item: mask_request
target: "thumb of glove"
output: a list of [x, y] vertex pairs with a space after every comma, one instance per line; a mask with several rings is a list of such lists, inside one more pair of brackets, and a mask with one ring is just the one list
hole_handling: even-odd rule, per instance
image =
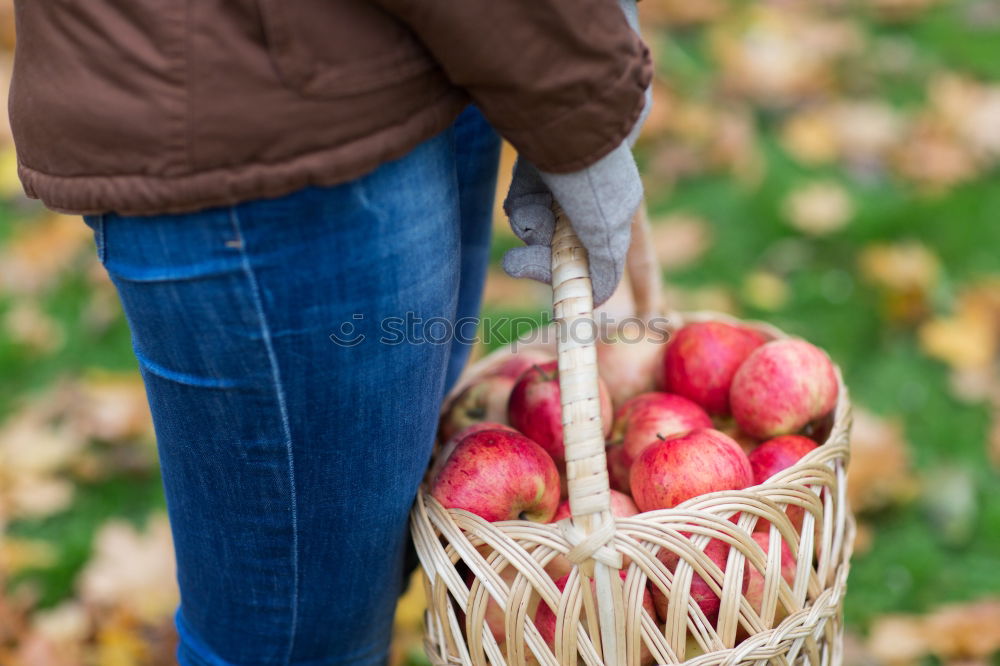
[[513, 278], [529, 278], [547, 284], [551, 284], [551, 248], [547, 245], [530, 245], [514, 248], [505, 253], [502, 266], [505, 272]]

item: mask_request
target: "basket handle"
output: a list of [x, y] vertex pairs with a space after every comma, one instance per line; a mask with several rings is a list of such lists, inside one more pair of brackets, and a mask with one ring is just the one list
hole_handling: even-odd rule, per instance
[[[575, 523], [589, 534], [596, 532], [604, 522], [598, 516], [605, 512], [610, 519], [610, 492], [598, 390], [598, 372], [595, 345], [598, 329], [594, 320], [592, 290], [587, 253], [561, 208], [555, 205], [556, 226], [552, 243], [552, 263], [553, 309], [557, 330], [557, 349], [568, 488], [571, 512]], [[632, 223], [632, 240], [626, 260], [637, 315], [645, 319], [661, 313], [660, 268], [652, 250], [649, 220], [643, 204], [636, 213]]]
[[573, 547], [567, 557], [578, 564], [585, 577], [594, 577], [597, 601], [595, 609], [590, 594], [584, 594], [585, 609], [592, 628], [596, 621], [600, 632], [590, 632], [596, 646], [604, 655], [604, 664], [625, 664], [624, 625], [624, 604], [620, 577], [621, 555], [610, 547], [614, 534], [614, 520], [610, 510], [610, 490], [600, 409], [596, 352], [597, 327], [593, 317], [593, 298], [587, 254], [561, 209], [555, 207], [556, 227], [552, 244], [552, 274], [554, 318], [557, 326], [557, 349], [567, 481], [572, 523], [563, 530]]

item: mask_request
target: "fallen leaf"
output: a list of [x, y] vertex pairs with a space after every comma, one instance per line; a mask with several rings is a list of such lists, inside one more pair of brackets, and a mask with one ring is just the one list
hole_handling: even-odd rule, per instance
[[66, 339], [65, 331], [58, 321], [43, 311], [37, 301], [19, 300], [3, 315], [3, 326], [10, 339], [15, 342], [30, 348], [37, 353], [51, 353], [62, 347]]
[[986, 281], [964, 289], [958, 296], [954, 315], [934, 319], [925, 323], [919, 329], [919, 341], [922, 349], [930, 356], [946, 362], [955, 369], [969, 369], [990, 367], [998, 352], [1000, 332], [1000, 282]]
[[109, 622], [100, 628], [97, 633], [96, 648], [97, 662], [102, 666], [141, 666], [147, 662], [150, 656], [148, 643], [138, 634], [140, 627], [126, 614], [116, 614], [116, 621]]
[[891, 105], [882, 100], [868, 99], [866, 100], [845, 100], [835, 105], [832, 112], [837, 142], [841, 158], [849, 162], [879, 162], [887, 158], [891, 152], [900, 142], [906, 127], [905, 121]]
[[781, 130], [781, 142], [786, 151], [803, 164], [815, 165], [829, 163], [837, 159], [840, 153], [840, 149], [835, 127], [831, 113], [825, 108], [812, 108], [792, 115], [786, 120]]
[[930, 290], [937, 282], [940, 270], [939, 262], [936, 256], [922, 244], [914, 241], [895, 244], [876, 244], [866, 247], [860, 255], [859, 263], [863, 276], [874, 284], [896, 290], [903, 291], [914, 289], [924, 291]]
[[178, 602], [178, 593], [174, 576], [175, 566], [170, 528], [165, 514], [149, 518], [144, 532], [139, 532], [129, 523], [118, 520], [110, 521], [100, 528], [94, 540], [94, 555], [78, 578], [78, 588], [81, 600], [87, 603], [126, 609], [138, 619], [152, 624], [171, 614]]
[[992, 361], [996, 352], [996, 329], [991, 319], [977, 311], [966, 311], [955, 316], [931, 320], [922, 325], [919, 330], [919, 340], [921, 348], [930, 356], [943, 361], [959, 369], [982, 367]]
[[742, 292], [743, 298], [750, 306], [767, 311], [777, 311], [786, 305], [790, 297], [790, 289], [786, 281], [774, 273], [763, 271], [755, 271], [748, 274], [743, 281]]
[[712, 242], [711, 230], [707, 222], [698, 216], [682, 213], [676, 213], [651, 220], [652, 243], [655, 255], [662, 268], [667, 271], [676, 270], [689, 266], [698, 261], [710, 247]]
[[854, 511], [860, 512], [879, 509], [909, 500], [915, 495], [917, 483], [912, 470], [909, 454], [909, 445], [903, 436], [903, 425], [899, 420], [882, 418], [859, 406], [854, 407], [854, 423], [851, 440], [851, 459], [849, 467], [847, 495]]
[[1000, 649], [1000, 600], [993, 599], [965, 604], [954, 604], [945, 606], [929, 615], [925, 624], [925, 628], [932, 653], [941, 657], [964, 659], [980, 659], [987, 658]]
[[137, 373], [112, 373], [95, 371], [90, 373], [76, 385], [78, 394], [73, 401], [69, 417], [77, 430], [88, 437], [109, 441], [125, 441], [136, 438], [153, 439], [152, 421], [143, 382]]
[[854, 214], [854, 205], [847, 191], [837, 183], [829, 181], [818, 181], [803, 186], [791, 192], [786, 198], [783, 205], [784, 216], [794, 228], [803, 233], [815, 236], [825, 235], [843, 228]]
[[894, 244], [874, 244], [864, 248], [859, 254], [858, 263], [862, 278], [881, 289], [884, 302], [885, 314], [889, 320], [911, 324], [924, 319], [930, 312], [930, 292], [937, 284], [940, 274], [940, 264], [938, 259], [927, 247], [916, 241], [905, 241]]
[[51, 286], [62, 273], [74, 265], [74, 260], [86, 247], [93, 251], [93, 234], [79, 217], [64, 215], [50, 214], [42, 219], [30, 221], [16, 230], [0, 253], [0, 264], [5, 268], [0, 274], [0, 290], [16, 294], [35, 294]]
[[890, 615], [877, 618], [872, 625], [867, 646], [875, 656], [889, 664], [908, 664], [929, 655], [945, 660], [969, 660], [986, 659], [1000, 648], [1000, 600], [988, 599], [981, 601], [943, 606], [926, 615]]
[[84, 447], [84, 440], [65, 424], [50, 424], [43, 409], [30, 405], [9, 418], [0, 428], [0, 523], [15, 517], [42, 517], [66, 508], [72, 500], [74, 488], [70, 482], [61, 476]]
[[32, 624], [35, 632], [56, 644], [68, 644], [81, 643], [90, 636], [92, 619], [85, 607], [76, 600], [68, 600], [55, 607], [37, 611], [32, 618]]
[[734, 13], [715, 23], [709, 30], [710, 50], [720, 70], [724, 85], [732, 94], [744, 96], [763, 106], [782, 106], [815, 96], [832, 88], [836, 79], [834, 69], [839, 59], [858, 50], [861, 43], [860, 33], [854, 23], [804, 11], [798, 7], [755, 4], [744, 13]]
[[34, 568], [47, 568], [56, 562], [57, 558], [56, 550], [50, 542], [36, 539], [29, 539], [6, 536], [0, 542], [0, 570], [9, 575], [15, 574], [22, 570]]
[[949, 387], [953, 396], [966, 403], [978, 403], [987, 400], [997, 391], [998, 381], [996, 370], [993, 365], [987, 366], [971, 366], [954, 368], [949, 376]]
[[923, 629], [923, 625], [919, 618], [911, 616], [890, 615], [876, 618], [871, 625], [867, 648], [877, 659], [889, 664], [910, 664], [929, 652], [929, 645]]
[[900, 175], [932, 191], [940, 191], [972, 179], [980, 169], [972, 149], [964, 143], [955, 129], [947, 126], [937, 119], [925, 117], [916, 121], [895, 152], [893, 160]]

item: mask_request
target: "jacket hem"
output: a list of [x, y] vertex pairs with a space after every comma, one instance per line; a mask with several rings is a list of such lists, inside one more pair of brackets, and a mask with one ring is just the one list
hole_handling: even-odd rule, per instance
[[[41, 200], [48, 208], [58, 212], [77, 215], [93, 215], [114, 212], [122, 215], [137, 216], [185, 213], [217, 207], [235, 205], [246, 201], [279, 197], [309, 186], [332, 186], [358, 178], [372, 171], [381, 164], [402, 157], [420, 143], [448, 128], [468, 103], [468, 97], [453, 89], [432, 105], [403, 121], [358, 140], [292, 157], [277, 163], [250, 163], [235, 167], [228, 166], [175, 177], [130, 174], [108, 175], [62, 176], [42, 172], [22, 163], [18, 163], [18, 173], [28, 197]], [[409, 141], [399, 142], [400, 134], [411, 137]]]

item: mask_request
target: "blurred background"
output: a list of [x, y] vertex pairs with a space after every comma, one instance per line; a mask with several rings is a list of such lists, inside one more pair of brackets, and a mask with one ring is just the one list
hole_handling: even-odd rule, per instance
[[[847, 599], [847, 664], [1000, 664], [1000, 184], [1000, 0], [792, 0], [748, 3], [723, 0], [643, 0], [644, 31], [656, 59], [655, 105], [638, 148], [669, 305], [681, 308], [709, 308], [766, 320], [825, 347], [842, 367], [857, 405], [849, 495], [861, 523]], [[7, 122], [0, 126], [0, 666], [123, 666], [172, 663], [175, 639], [170, 617], [177, 601], [170, 540], [149, 417], [122, 315], [113, 290], [96, 260], [91, 232], [79, 219], [51, 214], [21, 194]], [[506, 277], [497, 265], [504, 251], [517, 243], [499, 213], [484, 316], [517, 314], [538, 320], [549, 305], [549, 289]], [[399, 605], [394, 663], [424, 663], [420, 645], [421, 586], [415, 585]], [[5, 96], [14, 41], [11, 0], [0, 0], [0, 88]], [[504, 178], [514, 157], [505, 151]]]

